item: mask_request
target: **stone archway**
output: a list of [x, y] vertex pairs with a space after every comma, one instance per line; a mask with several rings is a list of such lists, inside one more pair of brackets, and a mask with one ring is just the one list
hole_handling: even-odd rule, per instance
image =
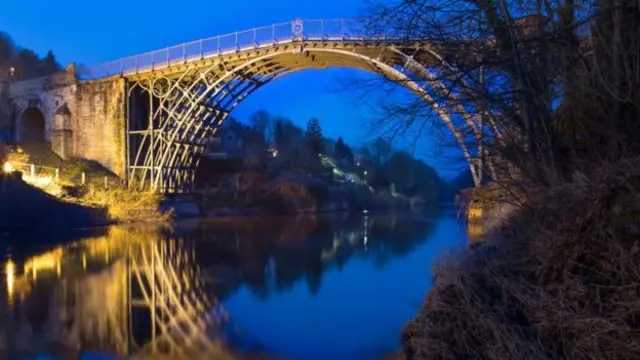
[[20, 122], [18, 138], [19, 142], [42, 142], [46, 141], [46, 125], [44, 116], [38, 108], [32, 107], [28, 107], [23, 113], [20, 119]]

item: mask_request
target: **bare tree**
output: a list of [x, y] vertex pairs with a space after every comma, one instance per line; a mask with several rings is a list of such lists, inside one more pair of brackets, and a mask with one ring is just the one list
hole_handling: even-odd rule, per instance
[[[470, 157], [478, 169], [476, 178], [503, 181], [512, 180], [543, 185], [560, 181], [591, 161], [603, 158], [615, 159], [624, 153], [629, 154], [637, 149], [638, 127], [639, 70], [638, 2], [619, 0], [538, 0], [534, 1], [500, 0], [400, 0], [393, 3], [373, 4], [374, 17], [369, 27], [372, 31], [383, 32], [408, 39], [428, 40], [444, 59], [434, 71], [423, 75], [423, 79], [432, 85], [434, 102], [452, 114], [455, 131], [456, 145], [474, 149]], [[414, 102], [384, 104], [383, 118], [375, 126], [392, 137], [413, 129], [419, 137], [427, 128], [430, 132], [439, 123], [430, 103], [417, 98]], [[375, 84], [359, 82], [359, 88], [368, 91]], [[398, 81], [384, 80], [396, 85]], [[443, 140], [443, 146], [452, 143]]]

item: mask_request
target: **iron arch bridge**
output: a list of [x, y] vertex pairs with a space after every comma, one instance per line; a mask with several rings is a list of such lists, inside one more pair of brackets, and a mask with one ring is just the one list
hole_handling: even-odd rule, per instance
[[[88, 68], [85, 77], [90, 80], [101, 81], [114, 77], [126, 78], [127, 120], [127, 181], [129, 185], [172, 193], [189, 192], [200, 157], [204, 150], [203, 141], [214, 134], [236, 106], [253, 92], [273, 80], [297, 71], [333, 67], [349, 67], [379, 74], [406, 87], [430, 105], [455, 137], [467, 161], [476, 184], [482, 179], [483, 157], [481, 123], [476, 114], [468, 114], [461, 105], [441, 106], [435, 97], [452, 99], [451, 104], [458, 103], [430, 69], [446, 67], [448, 71], [456, 71], [444, 61], [445, 46], [425, 39], [376, 34], [367, 30], [366, 21], [341, 20], [298, 20], [182, 44]], [[462, 114], [464, 128], [456, 127], [447, 108], [451, 108], [458, 114]], [[479, 149], [470, 149], [465, 134], [475, 134]]]

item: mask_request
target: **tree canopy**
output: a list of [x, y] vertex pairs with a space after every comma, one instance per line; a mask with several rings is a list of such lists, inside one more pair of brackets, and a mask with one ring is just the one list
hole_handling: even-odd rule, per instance
[[46, 55], [41, 58], [32, 50], [18, 46], [8, 34], [0, 32], [0, 79], [8, 79], [25, 80], [49, 75], [61, 69], [61, 67], [52, 51], [48, 51]]
[[319, 119], [314, 117], [308, 120], [307, 125], [306, 133], [305, 134], [310, 147], [317, 154], [321, 154], [324, 150], [324, 141], [321, 127]]
[[[290, 120], [281, 116], [275, 116], [264, 110], [260, 110], [249, 117], [247, 126], [234, 119], [228, 119], [224, 126], [231, 127], [245, 142], [245, 146], [253, 144], [265, 149], [269, 147], [277, 151], [276, 161], [281, 171], [301, 171], [307, 174], [322, 176], [329, 170], [327, 166], [337, 167], [340, 173], [351, 174], [365, 180], [367, 185], [385, 193], [396, 193], [409, 197], [419, 197], [426, 203], [434, 204], [440, 201], [451, 201], [460, 186], [473, 186], [468, 174], [461, 174], [460, 178], [450, 184], [442, 180], [434, 168], [422, 161], [415, 158], [408, 152], [395, 150], [387, 140], [379, 137], [364, 146], [352, 149], [340, 136], [336, 141], [323, 136], [320, 119], [314, 117], [308, 120], [305, 131]], [[273, 134], [272, 139], [266, 134]], [[322, 155], [322, 162], [318, 155]]]

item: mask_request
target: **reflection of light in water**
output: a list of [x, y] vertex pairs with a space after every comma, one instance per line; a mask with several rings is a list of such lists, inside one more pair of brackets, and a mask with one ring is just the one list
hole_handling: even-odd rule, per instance
[[[53, 288], [52, 297], [61, 301], [46, 305], [58, 309], [61, 320], [75, 319], [69, 331], [90, 343], [100, 344], [117, 354], [124, 354], [127, 350], [127, 318], [134, 307], [153, 314], [151, 328], [161, 330], [151, 333], [155, 336], [138, 345], [151, 352], [155, 350], [155, 344], [169, 344], [177, 349], [188, 348], [193, 341], [205, 346], [214, 359], [229, 359], [214, 353], [221, 350], [207, 336], [209, 330], [214, 329], [220, 320], [217, 313], [212, 316], [209, 311], [216, 303], [204, 292], [199, 267], [193, 262], [194, 256], [193, 249], [157, 240], [154, 232], [148, 237], [146, 232], [140, 234], [140, 238], [129, 236], [130, 242], [122, 238], [130, 233], [112, 231], [116, 236], [86, 240], [61, 246], [49, 252], [34, 256], [25, 261], [25, 280], [14, 264], [5, 264], [8, 293], [14, 297], [27, 293], [32, 289], [28, 286], [32, 277], [57, 274], [61, 278], [63, 261], [73, 286], [67, 286], [66, 281], [58, 281]], [[81, 264], [85, 270], [89, 268], [94, 270], [88, 277], [70, 270]], [[269, 270], [275, 279], [275, 261], [271, 260]], [[105, 260], [109, 266], [103, 266]], [[158, 357], [148, 356], [152, 360]], [[68, 339], [64, 333], [63, 340]], [[58, 329], [55, 325], [52, 332]]]
[[364, 231], [364, 244], [365, 250], [367, 250], [368, 236], [368, 227], [369, 229], [368, 222], [368, 216], [365, 215], [364, 218], [364, 227], [363, 225]]
[[37, 277], [37, 272], [44, 270], [50, 270], [57, 269], [59, 265], [61, 259], [63, 255], [63, 248], [59, 248], [55, 250], [32, 258], [27, 261], [24, 266], [24, 273], [27, 274], [32, 271], [33, 278], [36, 279]]
[[24, 276], [31, 274], [32, 278], [36, 280], [39, 272], [48, 271], [55, 271], [59, 278], [61, 275], [61, 264], [64, 257], [69, 255], [68, 250], [72, 248], [82, 249], [82, 267], [86, 271], [88, 259], [92, 259], [102, 256], [107, 263], [114, 259], [136, 240], [122, 241], [119, 230], [115, 228], [111, 233], [116, 235], [99, 238], [93, 238], [74, 243], [71, 247], [67, 246], [61, 246], [46, 253], [34, 256], [25, 261], [24, 270]]
[[14, 288], [16, 267], [14, 262], [9, 258], [5, 265], [6, 282], [8, 299], [8, 304], [12, 306], [13, 300]]

